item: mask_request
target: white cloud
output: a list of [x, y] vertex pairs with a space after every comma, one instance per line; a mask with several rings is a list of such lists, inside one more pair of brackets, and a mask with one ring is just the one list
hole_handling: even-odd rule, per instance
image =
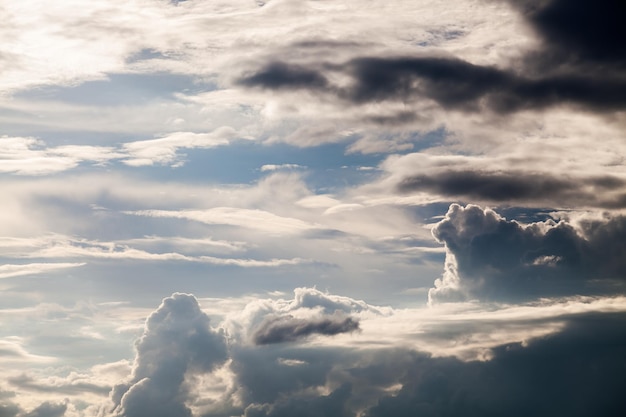
[[[124, 259], [154, 261], [180, 261], [244, 267], [275, 267], [289, 265], [305, 264], [313, 261], [300, 258], [282, 259], [264, 259], [228, 258], [205, 255], [188, 255], [176, 252], [151, 252], [134, 248], [123, 243], [96, 241], [84, 239], [78, 239], [58, 235], [35, 238], [22, 238], [0, 239], [0, 245], [5, 251], [6, 256], [12, 256], [16, 258], [68, 258], [79, 259], [84, 258], [120, 260]], [[0, 278], [6, 278], [15, 276], [42, 273], [55, 269], [75, 267], [85, 265], [85, 263], [33, 263], [21, 265], [6, 265], [0, 266]], [[224, 246], [217, 245], [220, 249]]]
[[273, 171], [280, 170], [288, 170], [306, 168], [302, 166], [297, 164], [279, 164], [281, 165], [273, 164], [267, 164], [262, 166], [261, 167], [261, 172]]
[[31, 263], [29, 264], [10, 264], [0, 265], [0, 279], [14, 277], [16, 276], [40, 274], [59, 269], [73, 268], [85, 265], [85, 263]]
[[218, 207], [205, 210], [188, 210], [176, 211], [154, 210], [147, 210], [128, 212], [126, 214], [142, 216], [166, 218], [177, 218], [190, 220], [210, 224], [218, 224], [244, 227], [274, 234], [291, 234], [319, 228], [319, 226], [294, 218], [284, 217], [265, 211], [231, 207]]
[[150, 140], [132, 142], [124, 144], [122, 148], [130, 156], [122, 161], [129, 166], [141, 166], [158, 164], [178, 166], [183, 164], [183, 161], [179, 161], [180, 157], [178, 149], [205, 149], [229, 144], [236, 134], [235, 130], [229, 127], [221, 127], [210, 133], [175, 132], [162, 138]]

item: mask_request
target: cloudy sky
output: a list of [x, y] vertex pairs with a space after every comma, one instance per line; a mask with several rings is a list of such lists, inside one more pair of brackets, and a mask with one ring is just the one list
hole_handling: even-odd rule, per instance
[[618, 416], [626, 407], [626, 124], [626, 8], [621, 0], [176, 0], [0, 1], [0, 417], [244, 417], [513, 416]]

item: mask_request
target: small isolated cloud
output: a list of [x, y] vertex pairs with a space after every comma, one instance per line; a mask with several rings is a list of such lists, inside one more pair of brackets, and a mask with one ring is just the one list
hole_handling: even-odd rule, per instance
[[452, 301], [475, 298], [496, 300], [537, 298], [553, 296], [604, 292], [611, 289], [616, 282], [623, 282], [626, 272], [626, 262], [623, 256], [626, 251], [626, 220], [623, 216], [579, 222], [555, 221], [551, 220], [526, 224], [505, 219], [492, 210], [470, 205], [464, 207], [453, 203], [442, 221], [436, 224], [432, 231], [435, 238], [445, 244], [446, 252], [445, 272], [429, 293], [430, 301]]
[[182, 155], [178, 154], [180, 149], [206, 149], [229, 144], [232, 139], [236, 137], [236, 131], [230, 127], [221, 127], [210, 133], [176, 132], [161, 138], [149, 140], [131, 142], [123, 144], [122, 149], [129, 156], [122, 161], [128, 165], [132, 166], [169, 165], [179, 166], [183, 163], [180, 159]]
[[302, 338], [313, 335], [325, 335], [330, 336], [338, 334], [351, 332], [359, 330], [359, 322], [350, 317], [333, 316], [308, 320], [295, 318], [291, 315], [268, 318], [262, 323], [253, 335], [254, 342], [259, 345], [296, 341]]
[[159, 308], [148, 317], [143, 336], [136, 342], [136, 355], [131, 378], [128, 382], [115, 386], [112, 392], [112, 397], [115, 404], [114, 412], [116, 416], [133, 417], [142, 417], [148, 415], [155, 417], [190, 416], [192, 411], [184, 404], [190, 389], [185, 382], [186, 375], [198, 372], [209, 372], [227, 359], [225, 335], [220, 331], [211, 329], [208, 316], [202, 312], [195, 297], [187, 294], [175, 293], [171, 297], [165, 298]]
[[275, 171], [280, 170], [287, 170], [302, 169], [306, 167], [296, 164], [266, 164], [261, 167], [261, 172]]

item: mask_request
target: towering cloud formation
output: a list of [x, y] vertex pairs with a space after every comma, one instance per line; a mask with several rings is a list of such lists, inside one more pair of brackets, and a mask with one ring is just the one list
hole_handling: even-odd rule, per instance
[[612, 283], [623, 281], [626, 274], [626, 261], [623, 257], [626, 249], [626, 218], [620, 216], [609, 219], [580, 221], [576, 224], [565, 221], [556, 222], [551, 220], [523, 225], [516, 221], [508, 221], [490, 209], [483, 209], [474, 205], [463, 206], [452, 204], [444, 219], [436, 225], [433, 231], [434, 237], [446, 246], [446, 267], [442, 279], [437, 280], [429, 295], [431, 301], [450, 301], [468, 298], [499, 300], [524, 299], [584, 293], [596, 293], [604, 291]]
[[148, 317], [143, 335], [136, 344], [136, 357], [133, 372], [129, 382], [115, 387], [112, 394], [115, 405], [115, 415], [127, 417], [181, 417], [191, 415], [190, 409], [185, 404], [188, 392], [185, 382], [186, 373], [208, 372], [227, 359], [226, 341], [223, 333], [210, 329], [208, 316], [200, 310], [197, 300], [191, 295], [176, 293], [170, 297], [165, 298], [159, 308]]

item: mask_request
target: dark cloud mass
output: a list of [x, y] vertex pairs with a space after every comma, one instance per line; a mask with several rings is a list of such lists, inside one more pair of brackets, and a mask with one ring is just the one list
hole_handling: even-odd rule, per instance
[[472, 205], [465, 207], [453, 204], [443, 220], [434, 227], [433, 234], [437, 240], [445, 244], [447, 253], [446, 270], [443, 277], [429, 293], [432, 301], [447, 301], [465, 298], [500, 300], [523, 299], [578, 294], [598, 293], [615, 290], [614, 285], [626, 281], [626, 226], [626, 218], [622, 216], [607, 219], [586, 221], [575, 224], [562, 220], [557, 223], [551, 220], [527, 224], [506, 220], [492, 210]]
[[314, 70], [297, 65], [289, 64], [282, 62], [273, 62], [261, 70], [239, 80], [239, 84], [249, 87], [259, 87], [271, 89], [279, 89], [300, 88], [317, 89], [327, 87], [327, 80], [322, 74]]
[[225, 338], [223, 334], [210, 328], [208, 316], [201, 311], [197, 301], [192, 295], [176, 293], [170, 297], [165, 298], [159, 308], [147, 318], [144, 334], [136, 344], [136, 359], [131, 379], [128, 383], [117, 385], [112, 392], [116, 415], [127, 417], [182, 417], [191, 415], [190, 409], [184, 404], [189, 391], [185, 384], [186, 373], [208, 372], [227, 359]]
[[544, 40], [542, 55], [537, 54], [531, 56], [544, 64], [557, 65], [594, 65], [596, 70], [622, 70], [626, 68], [626, 32], [624, 21], [626, 14], [626, 3], [619, 0], [524, 0], [516, 1], [510, 0], [511, 5], [521, 11], [527, 20]]
[[562, 206], [580, 206], [613, 207], [619, 206], [621, 202], [604, 197], [607, 192], [623, 190], [625, 185], [624, 180], [612, 176], [583, 178], [573, 178], [563, 175], [558, 177], [546, 173], [538, 174], [511, 171], [505, 172], [495, 172], [464, 170], [450, 170], [435, 174], [423, 174], [406, 177], [398, 185], [398, 192], [407, 193], [419, 191], [427, 191], [445, 196], [483, 201], [525, 203], [547, 201]]
[[346, 403], [350, 396], [351, 388], [349, 384], [345, 384], [332, 392], [329, 395], [317, 396], [308, 395], [292, 396], [282, 399], [272, 404], [252, 405], [245, 409], [245, 417], [290, 417], [294, 416], [309, 417], [327, 416], [338, 417], [350, 417], [354, 415], [348, 408]]
[[350, 317], [331, 316], [313, 319], [297, 319], [290, 315], [285, 316], [271, 317], [263, 322], [254, 334], [253, 338], [255, 343], [261, 345], [293, 341], [316, 334], [330, 336], [342, 333], [352, 332], [359, 329], [359, 322]]
[[625, 324], [624, 314], [585, 315], [573, 319], [562, 332], [532, 342], [526, 347], [519, 344], [504, 345], [494, 350], [494, 357], [488, 361], [463, 362], [452, 358], [433, 358], [418, 354], [399, 378], [403, 386], [396, 395], [383, 398], [364, 415], [369, 417], [448, 416], [454, 417], [523, 416], [551, 417], [557, 415], [618, 417], [626, 407], [626, 398], [621, 394], [625, 386], [623, 376], [626, 369], [626, 332], [616, 330]]
[[[512, 68], [476, 65], [454, 57], [403, 56], [395, 57], [358, 57], [342, 64], [328, 63], [305, 66], [276, 61], [238, 81], [239, 85], [272, 89], [304, 89], [337, 97], [341, 100], [356, 104], [389, 100], [407, 102], [427, 97], [445, 108], [471, 112], [487, 110], [495, 113], [504, 114], [527, 109], [539, 109], [560, 105], [573, 105], [597, 112], [611, 112], [626, 109], [626, 47], [624, 41], [626, 34], [622, 20], [626, 14], [624, 3], [617, 0], [592, 1], [588, 0], [525, 0], [509, 2], [519, 10], [541, 38], [541, 45], [538, 50], [530, 51]], [[332, 85], [327, 75], [334, 71], [352, 80], [350, 87]]]
[[561, 104], [572, 104], [596, 111], [613, 111], [623, 109], [626, 105], [626, 79], [615, 76], [597, 78], [591, 75], [573, 73], [554, 75], [542, 78], [528, 78], [510, 70], [475, 65], [455, 58], [421, 57], [393, 57], [389, 58], [363, 57], [351, 61], [336, 68], [352, 79], [352, 87], [342, 88], [329, 84], [322, 70], [298, 67], [282, 62], [276, 62], [254, 74], [239, 80], [239, 84], [250, 87], [260, 87], [270, 89], [302, 89], [335, 95], [342, 100], [358, 104], [375, 101], [395, 100], [409, 102], [421, 97], [433, 100], [445, 108], [472, 112], [486, 110], [502, 114], [527, 109], [539, 109]]
[[67, 403], [65, 402], [59, 403], [45, 402], [40, 405], [30, 412], [24, 414], [24, 417], [60, 417], [64, 415], [67, 409]]

